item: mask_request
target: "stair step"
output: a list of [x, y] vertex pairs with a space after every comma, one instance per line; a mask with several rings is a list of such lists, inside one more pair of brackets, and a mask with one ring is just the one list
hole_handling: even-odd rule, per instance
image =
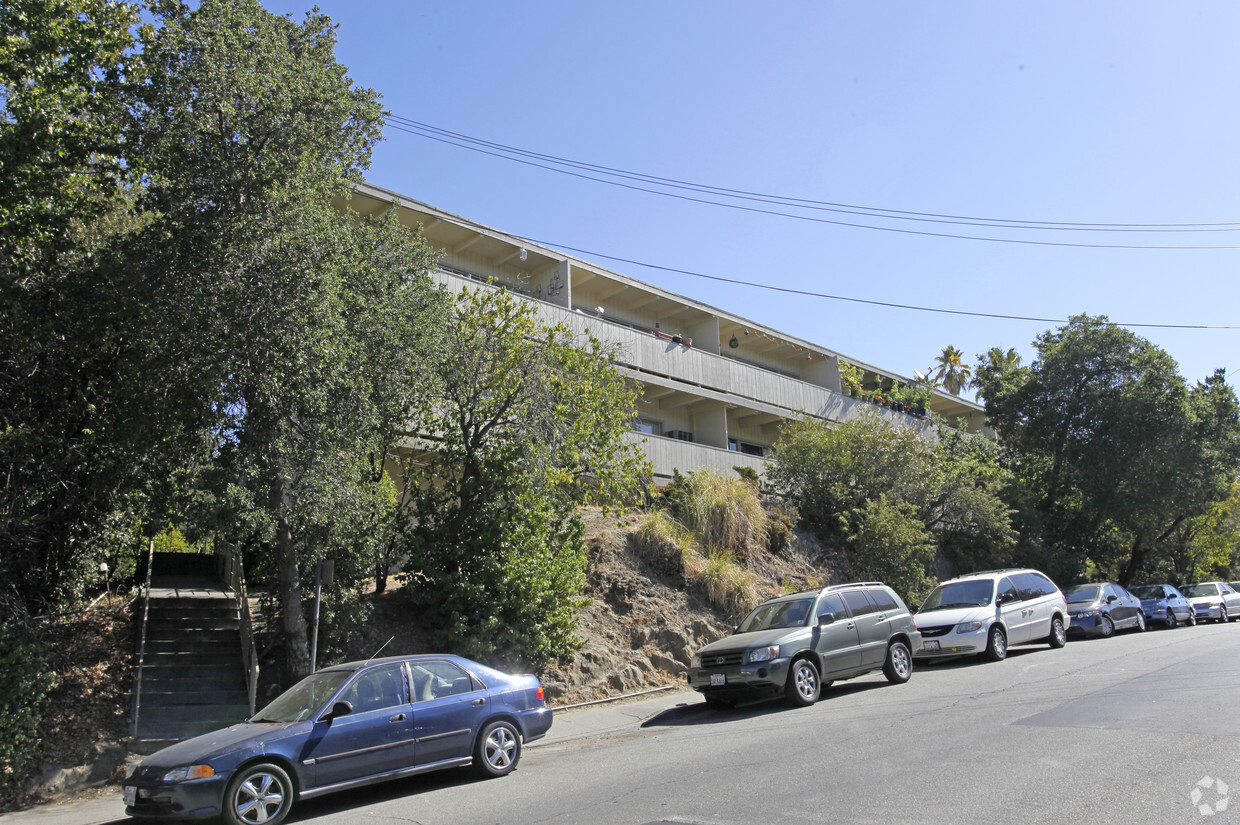
[[210, 723], [218, 727], [244, 720], [249, 715], [248, 704], [235, 704], [227, 705], [166, 705], [158, 708], [158, 713], [148, 715], [145, 721], [170, 727], [187, 723]]
[[193, 695], [200, 692], [231, 691], [245, 691], [247, 683], [246, 679], [240, 668], [233, 671], [204, 672], [193, 675], [157, 677], [144, 672], [140, 688], [145, 695], [148, 691], [184, 695]]
[[244, 689], [203, 691], [193, 694], [182, 692], [168, 692], [148, 691], [147, 686], [143, 684], [140, 696], [140, 709], [156, 714], [155, 708], [163, 709], [177, 707], [196, 707], [208, 711], [214, 708], [244, 706], [248, 709], [248, 692]]
[[[145, 649], [147, 655], [155, 654], [170, 653], [180, 654], [185, 653], [229, 653], [235, 656], [240, 656], [240, 640], [236, 633], [219, 635], [199, 636], [189, 639], [161, 638], [157, 639], [147, 638]], [[193, 650], [185, 649], [192, 644]]]

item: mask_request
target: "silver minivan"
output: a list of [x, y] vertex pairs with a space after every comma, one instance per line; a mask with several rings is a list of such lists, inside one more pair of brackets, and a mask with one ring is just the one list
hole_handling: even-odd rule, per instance
[[914, 649], [914, 657], [923, 659], [978, 654], [995, 661], [1005, 659], [1009, 647], [1016, 645], [1046, 643], [1055, 649], [1065, 645], [1070, 620], [1064, 595], [1048, 577], [1036, 570], [1014, 568], [973, 573], [946, 581], [937, 586], [920, 606], [915, 616], [915, 622], [922, 638], [920, 647]]
[[912, 651], [920, 646], [920, 639], [907, 606], [893, 590], [880, 582], [860, 582], [778, 596], [760, 604], [735, 628], [732, 635], [703, 647], [695, 654], [687, 678], [689, 685], [703, 694], [708, 706], [727, 709], [743, 698], [782, 695], [795, 706], [812, 705], [832, 682], [852, 678], [881, 669], [890, 683], [908, 682], [912, 671]]

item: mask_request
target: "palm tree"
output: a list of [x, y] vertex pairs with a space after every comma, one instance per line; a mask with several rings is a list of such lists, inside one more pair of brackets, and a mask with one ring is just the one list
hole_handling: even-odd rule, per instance
[[967, 385], [972, 375], [972, 367], [963, 362], [963, 352], [951, 345], [947, 345], [943, 350], [941, 354], [934, 359], [938, 366], [931, 368], [930, 373], [936, 387], [942, 387], [946, 389], [953, 395], [959, 395], [960, 391]]

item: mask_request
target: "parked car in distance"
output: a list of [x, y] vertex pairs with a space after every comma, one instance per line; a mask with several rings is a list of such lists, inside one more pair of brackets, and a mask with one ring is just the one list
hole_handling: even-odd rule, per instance
[[1146, 629], [1145, 615], [1141, 600], [1115, 582], [1076, 585], [1063, 591], [1067, 603], [1071, 624], [1069, 631], [1071, 635], [1110, 637], [1119, 629], [1129, 628], [1140, 632]]
[[914, 650], [914, 657], [923, 659], [977, 654], [994, 661], [1003, 660], [1012, 645], [1047, 643], [1053, 648], [1062, 648], [1066, 642], [1070, 620], [1064, 596], [1055, 584], [1040, 571], [1016, 568], [972, 573], [945, 581], [932, 590], [915, 614], [915, 623], [922, 636], [921, 647]]
[[1193, 606], [1197, 620], [1212, 619], [1220, 623], [1234, 620], [1240, 616], [1240, 594], [1228, 582], [1204, 582], [1185, 586], [1182, 591]]
[[744, 698], [782, 695], [795, 706], [812, 705], [833, 681], [848, 679], [881, 669], [889, 682], [898, 684], [908, 681], [913, 670], [912, 651], [921, 643], [908, 608], [894, 591], [878, 581], [837, 585], [775, 597], [759, 605], [734, 629], [734, 634], [702, 647], [694, 656], [687, 677], [690, 687], [702, 693], [708, 705], [716, 709], [729, 707]]
[[553, 721], [539, 680], [534, 675], [510, 675], [453, 655], [419, 655], [355, 662], [322, 669], [298, 682], [246, 722], [172, 745], [139, 761], [122, 783], [126, 814], [143, 820], [220, 818], [229, 825], [279, 825], [295, 802], [340, 790], [444, 768], [470, 765], [485, 778], [511, 773], [520, 758], [522, 744], [545, 736]]
[[1140, 599], [1146, 620], [1147, 626], [1160, 625], [1170, 628], [1176, 627], [1180, 622], [1189, 625], [1196, 625], [1196, 616], [1192, 605], [1177, 588], [1168, 584], [1150, 584], [1132, 588], [1130, 592]]

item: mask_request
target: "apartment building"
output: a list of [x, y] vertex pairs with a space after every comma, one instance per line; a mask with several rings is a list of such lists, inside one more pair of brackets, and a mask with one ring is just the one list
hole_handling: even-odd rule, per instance
[[[656, 483], [665, 483], [676, 469], [684, 473], [709, 465], [724, 470], [743, 465], [762, 472], [782, 424], [803, 414], [828, 422], [842, 422], [863, 414], [876, 414], [896, 425], [929, 431], [928, 419], [845, 393], [839, 363], [847, 362], [861, 370], [864, 386], [880, 396], [884, 388], [915, 383], [914, 379], [864, 363], [840, 353], [551, 248], [541, 246], [368, 183], [358, 187], [346, 205], [362, 215], [380, 214], [396, 202], [402, 224], [422, 227], [426, 242], [443, 252], [434, 278], [451, 289], [476, 288], [492, 281], [533, 302], [544, 321], [564, 324], [619, 346], [621, 370], [644, 390], [631, 439], [643, 445], [654, 467]], [[935, 390], [928, 409], [980, 432], [984, 427], [984, 411], [978, 404]]]

